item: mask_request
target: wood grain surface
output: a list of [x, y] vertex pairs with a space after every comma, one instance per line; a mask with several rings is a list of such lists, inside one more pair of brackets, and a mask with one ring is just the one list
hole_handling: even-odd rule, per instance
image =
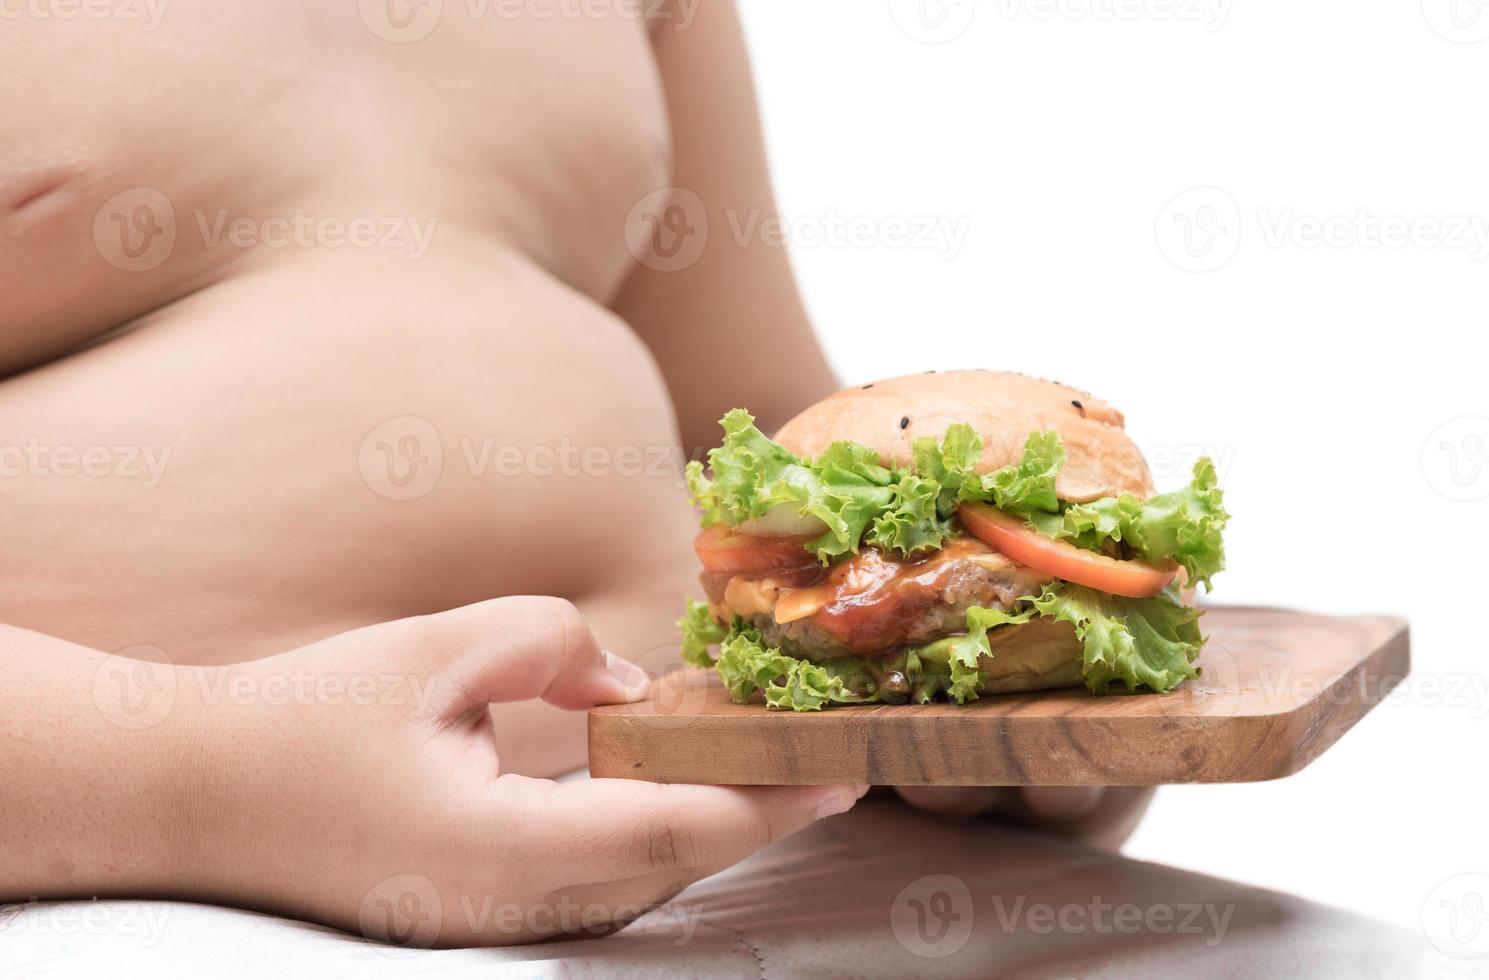
[[966, 704], [845, 707], [801, 713], [731, 703], [712, 671], [676, 668], [655, 679], [652, 698], [639, 704], [594, 708], [589, 715], [590, 770], [594, 776], [712, 784], [1039, 785], [1133, 785], [1253, 781], [1279, 778], [1300, 770], [1335, 742], [1407, 675], [1410, 659], [1407, 623], [1379, 616], [1329, 616], [1277, 609], [1210, 607], [1202, 622], [1210, 638], [1198, 662], [1204, 674], [1169, 694], [1092, 696], [1083, 689], [991, 696]]

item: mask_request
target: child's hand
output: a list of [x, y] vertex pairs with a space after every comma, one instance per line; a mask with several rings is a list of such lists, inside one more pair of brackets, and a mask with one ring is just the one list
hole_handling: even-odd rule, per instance
[[605, 931], [767, 844], [853, 805], [863, 788], [850, 786], [745, 788], [662, 785], [622, 780], [547, 781], [501, 774], [487, 704], [540, 697], [567, 710], [634, 700], [646, 695], [646, 676], [638, 668], [601, 651], [574, 607], [561, 599], [499, 598], [442, 614], [356, 630], [281, 656], [240, 666], [217, 685], [222, 703], [200, 704], [213, 770], [201, 794], [203, 897], [265, 908], [400, 942], [449, 945], [521, 943], [566, 930]]

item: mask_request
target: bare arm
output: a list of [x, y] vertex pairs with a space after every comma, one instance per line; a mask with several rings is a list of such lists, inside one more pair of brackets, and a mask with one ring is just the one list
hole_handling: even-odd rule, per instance
[[205, 740], [182, 706], [173, 703], [181, 688], [178, 669], [119, 658], [25, 630], [0, 625], [0, 745], [0, 900], [63, 895], [163, 895], [172, 892], [184, 862], [191, 860], [189, 782], [181, 774], [199, 769], [196, 759]]
[[[559, 784], [502, 773], [487, 709], [536, 698], [570, 711], [646, 696], [647, 680], [633, 665], [602, 652], [574, 606], [552, 597], [511, 597], [357, 630], [281, 655], [226, 668], [170, 667], [112, 657], [25, 631], [0, 627], [0, 902], [101, 895], [187, 898], [264, 909], [413, 944], [504, 945], [564, 931], [606, 932], [691, 883], [820, 818], [849, 808], [867, 787], [705, 787], [597, 779]], [[551, 917], [514, 922], [482, 912], [484, 897], [518, 909], [549, 908], [558, 900], [586, 910], [584, 922]], [[389, 916], [406, 908], [409, 893], [417, 905], [405, 922]]]
[[[653, 45], [666, 94], [674, 147], [674, 185], [698, 196], [675, 196], [706, 214], [706, 244], [696, 260], [679, 269], [638, 265], [613, 306], [648, 343], [659, 363], [677, 409], [684, 447], [690, 451], [717, 443], [717, 421], [730, 407], [749, 407], [767, 432], [839, 386], [808, 323], [784, 247], [757, 232], [762, 222], [776, 215], [748, 60], [735, 5], [727, 0], [697, 4], [695, 17], [684, 30], [674, 29], [676, 18], [657, 29]], [[685, 211], [684, 216], [700, 231], [699, 215]]]

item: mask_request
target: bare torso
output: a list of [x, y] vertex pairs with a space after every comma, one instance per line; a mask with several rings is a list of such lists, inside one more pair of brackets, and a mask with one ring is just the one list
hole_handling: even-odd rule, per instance
[[[635, 262], [635, 207], [672, 183], [691, 189], [716, 229], [774, 214], [738, 17], [722, 0], [115, 0], [106, 3], [0, 4], [0, 622], [137, 657], [206, 665], [269, 656], [351, 628], [516, 593], [572, 598], [603, 645], [652, 667], [676, 647], [671, 623], [697, 581], [675, 448], [711, 442], [713, 421], [732, 405], [749, 405], [767, 430], [833, 389], [834, 377], [812, 335], [780, 247], [713, 238], [684, 270], [665, 272]], [[534, 704], [501, 706], [492, 716], [502, 770], [551, 775], [584, 762], [583, 715]], [[72, 856], [75, 831], [46, 812]], [[228, 763], [272, 771], [274, 762], [249, 755]]]
[[[0, 129], [0, 446], [20, 448], [4, 458], [0, 620], [110, 651], [153, 646], [175, 662], [217, 662], [269, 655], [348, 628], [515, 592], [566, 595], [579, 603], [603, 643], [631, 656], [670, 642], [668, 625], [690, 580], [688, 516], [676, 478], [674, 413], [651, 351], [608, 306], [635, 264], [621, 233], [632, 205], [670, 179], [669, 119], [645, 21], [624, 14], [596, 17], [470, 17], [471, 5], [446, 3], [440, 28], [416, 43], [388, 43], [348, 3], [172, 1], [155, 31], [136, 21], [22, 18], [8, 22], [0, 76], [9, 95]], [[368, 240], [344, 241], [358, 220]]]

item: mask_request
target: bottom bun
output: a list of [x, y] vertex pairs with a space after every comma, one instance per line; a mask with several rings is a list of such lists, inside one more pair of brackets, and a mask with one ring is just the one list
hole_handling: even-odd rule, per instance
[[1076, 636], [1074, 626], [1067, 622], [1040, 617], [1023, 624], [1000, 628], [988, 634], [991, 654], [980, 657], [979, 668], [987, 677], [982, 693], [989, 694], [1012, 693], [1082, 686], [1083, 645]]

